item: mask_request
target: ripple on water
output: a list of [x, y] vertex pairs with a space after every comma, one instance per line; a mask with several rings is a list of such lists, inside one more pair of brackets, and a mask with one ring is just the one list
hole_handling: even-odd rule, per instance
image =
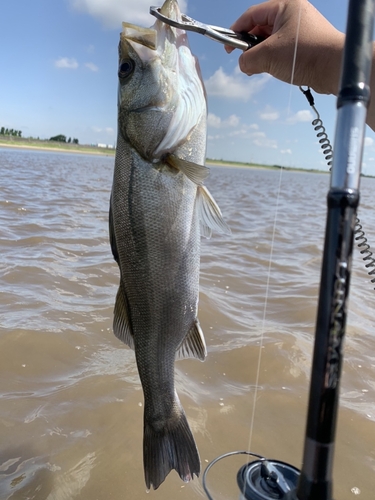
[[[142, 439], [143, 399], [133, 353], [112, 335], [112, 313], [119, 277], [108, 243], [108, 207], [114, 158], [8, 150], [0, 150], [2, 173], [0, 188], [0, 439], [0, 497], [53, 500], [146, 498], [142, 467]], [[261, 357], [254, 427], [254, 450], [297, 464], [301, 456], [324, 231], [328, 176], [282, 172], [250, 169], [213, 168], [207, 183], [231, 228], [232, 236], [215, 235], [202, 243], [201, 287], [199, 315], [210, 353], [205, 363], [187, 359], [176, 364], [176, 385], [197, 440], [203, 463], [226, 451], [246, 448], [254, 398], [259, 352]], [[354, 484], [365, 498], [371, 498], [374, 465], [375, 335], [373, 316], [373, 291], [359, 255], [355, 251], [352, 280], [337, 449], [337, 498], [350, 500]], [[184, 486], [173, 473], [154, 496], [161, 498], [204, 498], [199, 482]], [[375, 216], [373, 208], [373, 179], [363, 179], [360, 215], [370, 241], [375, 241]], [[313, 211], [305, 204], [313, 192], [315, 206]]]

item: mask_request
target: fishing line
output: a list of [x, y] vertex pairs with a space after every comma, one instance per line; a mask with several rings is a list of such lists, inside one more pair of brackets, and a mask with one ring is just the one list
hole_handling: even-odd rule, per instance
[[[283, 168], [280, 168], [279, 184], [277, 194], [276, 204], [273, 228], [269, 261], [267, 276], [266, 288], [261, 333], [259, 351], [254, 394], [253, 401], [253, 406], [250, 426], [248, 446], [248, 450], [251, 450], [252, 439], [254, 427], [255, 415], [258, 392], [259, 387], [260, 371], [264, 338], [265, 327], [268, 304], [270, 282], [272, 265], [273, 261], [273, 255], [279, 207]], [[294, 50], [290, 83], [293, 84], [295, 71], [298, 44], [302, 9], [302, 1], [300, 1], [299, 6], [298, 20], [297, 24], [295, 44]], [[291, 86], [287, 113], [287, 117], [289, 116], [291, 107], [291, 102], [292, 88]]]
[[291, 99], [292, 95], [294, 78], [296, 62], [298, 44], [300, 28], [301, 21], [302, 5], [302, 1], [300, 1], [299, 6], [298, 19], [296, 33], [296, 38], [295, 42], [293, 58], [291, 76], [290, 85], [291, 85], [289, 94], [289, 98], [287, 116], [289, 116], [291, 105]]
[[213, 460], [211, 462], [204, 471], [202, 479], [202, 485], [205, 492], [209, 500], [214, 500], [214, 499], [208, 489], [207, 484], [207, 475], [210, 469], [218, 462], [225, 458], [232, 456], [241, 454], [248, 455], [261, 460], [265, 460], [263, 456], [247, 451], [235, 451], [233, 452], [229, 452], [220, 456]]
[[297, 26], [296, 34], [296, 38], [294, 50], [293, 61], [292, 68], [291, 81], [291, 85], [293, 85], [295, 70], [297, 51], [298, 43], [300, 27], [301, 19], [302, 6], [302, 2], [300, 1]]
[[268, 303], [271, 273], [273, 261], [273, 255], [275, 240], [275, 236], [277, 224], [282, 178], [283, 168], [280, 168], [279, 184], [278, 186], [276, 204], [272, 235], [268, 269], [267, 276], [265, 297], [262, 324], [258, 359], [254, 394], [253, 401], [253, 407], [250, 426], [248, 449], [250, 452], [254, 425], [255, 418], [255, 414], [258, 392], [260, 375], [260, 371], [264, 338], [265, 327]]

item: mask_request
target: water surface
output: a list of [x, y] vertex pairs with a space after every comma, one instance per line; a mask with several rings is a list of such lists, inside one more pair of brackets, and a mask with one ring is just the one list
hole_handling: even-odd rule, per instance
[[[112, 313], [119, 276], [108, 242], [108, 207], [114, 158], [81, 155], [0, 149], [1, 175], [0, 192], [0, 499], [70, 500], [175, 499], [205, 499], [200, 479], [184, 485], [174, 471], [156, 492], [146, 493], [143, 477], [142, 454], [143, 397], [132, 352], [112, 335]], [[262, 342], [260, 370], [251, 451], [300, 466], [302, 452], [325, 219], [325, 200], [330, 176], [318, 174], [215, 167], [207, 183], [233, 232], [231, 237], [217, 235], [203, 241], [199, 318], [207, 340], [209, 355], [204, 364], [191, 359], [176, 363], [177, 388], [198, 444], [203, 467], [219, 454], [248, 447], [259, 353]], [[373, 498], [375, 463], [375, 361], [374, 292], [359, 255], [355, 250], [335, 462], [335, 499], [346, 500], [356, 497]], [[215, 499], [238, 499], [235, 477], [244, 457], [225, 459], [209, 473], [209, 484]], [[362, 201], [359, 214], [370, 242], [375, 245], [374, 179], [362, 179]]]

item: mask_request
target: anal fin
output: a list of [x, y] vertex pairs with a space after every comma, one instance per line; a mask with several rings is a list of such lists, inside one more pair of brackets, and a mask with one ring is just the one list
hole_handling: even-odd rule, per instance
[[198, 319], [196, 319], [192, 327], [176, 352], [176, 359], [196, 358], [202, 361], [204, 361], [207, 355], [206, 345], [203, 333], [201, 329], [200, 324]]
[[114, 310], [113, 330], [116, 337], [122, 341], [132, 349], [134, 350], [134, 341], [133, 334], [129, 320], [128, 303], [125, 291], [122, 282], [120, 282], [119, 288], [117, 293]]

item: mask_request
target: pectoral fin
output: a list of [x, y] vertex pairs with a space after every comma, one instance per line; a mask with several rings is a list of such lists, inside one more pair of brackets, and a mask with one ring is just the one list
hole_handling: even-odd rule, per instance
[[168, 164], [184, 173], [192, 182], [200, 186], [207, 177], [208, 177], [210, 170], [208, 167], [191, 162], [187, 160], [182, 159], [172, 154], [171, 154], [166, 157], [166, 161]]
[[208, 238], [211, 236], [213, 230], [230, 235], [231, 231], [230, 229], [223, 219], [220, 209], [211, 195], [205, 186], [198, 186], [197, 190], [196, 209], [197, 209], [200, 222], [201, 232], [202, 235]]
[[122, 341], [132, 349], [134, 350], [134, 341], [132, 329], [130, 324], [129, 317], [128, 303], [124, 288], [121, 281], [117, 294], [114, 311], [114, 315], [113, 328], [115, 336]]
[[119, 257], [116, 242], [113, 224], [113, 219], [112, 208], [111, 203], [112, 199], [110, 200], [109, 217], [109, 238], [113, 256], [116, 262], [119, 264]]
[[196, 319], [193, 326], [176, 352], [176, 359], [196, 358], [202, 360], [203, 362], [207, 355], [206, 345], [203, 333], [201, 329], [200, 324], [198, 319]]

